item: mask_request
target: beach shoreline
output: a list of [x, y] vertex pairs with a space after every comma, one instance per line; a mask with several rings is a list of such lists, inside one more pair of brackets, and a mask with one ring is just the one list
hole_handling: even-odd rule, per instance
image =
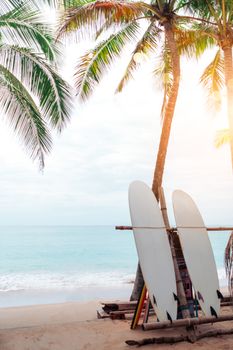
[[[105, 286], [99, 287], [101, 286], [84, 287], [69, 289], [37, 289], [9, 291], [0, 291], [0, 309], [11, 308], [35, 306], [44, 305], [49, 305], [69, 303], [86, 303], [95, 301], [118, 300], [129, 300], [133, 287], [133, 282], [123, 283], [116, 286], [111, 286], [107, 287]], [[228, 288], [225, 284], [224, 286], [220, 286], [221, 292], [225, 295], [229, 294]]]
[[102, 286], [98, 286], [84, 287], [69, 289], [30, 289], [11, 291], [0, 291], [0, 308], [20, 307], [24, 307], [36, 305], [42, 305], [70, 303], [86, 303], [95, 300], [100, 300], [123, 299], [125, 300], [129, 299], [133, 287], [133, 283], [119, 283], [118, 287], [114, 285], [108, 287]]

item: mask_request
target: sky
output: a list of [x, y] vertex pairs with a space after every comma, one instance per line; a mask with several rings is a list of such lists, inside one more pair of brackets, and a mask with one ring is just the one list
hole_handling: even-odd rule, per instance
[[[126, 66], [132, 48], [128, 48], [120, 61], [115, 63], [89, 101], [82, 103], [76, 99], [71, 121], [61, 135], [54, 134], [54, 143], [52, 152], [46, 159], [46, 164], [43, 173], [39, 172], [38, 164], [30, 159], [3, 117], [0, 121], [0, 225], [130, 225], [128, 202], [128, 185], [135, 180], [141, 180], [151, 186], [161, 128], [160, 110], [162, 98], [161, 88], [152, 77], [150, 64], [143, 63], [143, 67], [135, 76], [135, 80], [128, 84], [124, 92], [120, 94], [115, 94], [115, 89]], [[171, 223], [174, 224], [171, 200], [173, 190], [182, 189], [192, 196], [199, 208], [207, 226], [233, 225], [233, 174], [230, 162], [230, 154], [228, 144], [217, 150], [213, 144], [217, 129], [227, 127], [225, 107], [217, 117], [206, 104], [205, 94], [198, 81], [201, 72], [214, 52], [210, 52], [199, 62], [182, 60], [182, 80], [169, 145], [164, 178], [164, 187]], [[62, 63], [62, 75], [72, 83], [72, 76], [78, 57], [87, 47], [87, 43], [67, 45]]]

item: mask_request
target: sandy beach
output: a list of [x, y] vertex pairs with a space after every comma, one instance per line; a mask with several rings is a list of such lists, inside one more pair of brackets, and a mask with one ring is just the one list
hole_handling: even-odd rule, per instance
[[[124, 320], [96, 319], [96, 310], [101, 306], [98, 301], [85, 303], [69, 303], [49, 305], [42, 305], [23, 307], [1, 309], [0, 318], [0, 350], [45, 350], [49, 349], [54, 350], [78, 350], [97, 349], [101, 350], [114, 349], [127, 349], [134, 348], [125, 344], [125, 340], [131, 339], [138, 340], [145, 338], [167, 335], [173, 335], [186, 334], [184, 329], [143, 332], [140, 328], [134, 331], [130, 330], [130, 321]], [[146, 349], [177, 349], [222, 349], [224, 350], [233, 348], [233, 335], [199, 340], [196, 344], [191, 344], [186, 342], [173, 345], [147, 345]], [[221, 324], [207, 325], [199, 326], [198, 332], [208, 329], [232, 328], [232, 322], [225, 322]], [[222, 308], [222, 314], [226, 314], [231, 311], [229, 307]]]

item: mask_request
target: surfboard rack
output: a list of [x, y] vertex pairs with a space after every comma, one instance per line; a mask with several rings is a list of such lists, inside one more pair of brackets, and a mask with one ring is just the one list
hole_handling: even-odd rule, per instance
[[[189, 307], [189, 301], [190, 295], [187, 294], [186, 283], [181, 274], [182, 267], [178, 263], [178, 259], [184, 256], [181, 254], [177, 254], [176, 238], [180, 242], [177, 234], [180, 233], [180, 229], [204, 229], [208, 231], [233, 231], [233, 226], [223, 227], [206, 227], [204, 223], [195, 220], [177, 221], [177, 227], [170, 227], [163, 190], [161, 187], [159, 193], [160, 210], [162, 211], [163, 219], [168, 235], [174, 266], [176, 278], [177, 290], [177, 295], [173, 293], [174, 300], [179, 302], [180, 312], [177, 316], [183, 319], [172, 319], [168, 311], [166, 311], [167, 317], [161, 321], [148, 323], [143, 320], [142, 327], [144, 331], [170, 328], [185, 327], [187, 334], [174, 337], [149, 338], [138, 341], [130, 340], [125, 342], [129, 345], [135, 345], [139, 346], [149, 344], [160, 343], [173, 343], [181, 341], [187, 341], [194, 342], [199, 339], [218, 335], [229, 334], [233, 334], [233, 329], [223, 330], [214, 329], [211, 331], [196, 332], [196, 326], [203, 324], [211, 324], [220, 322], [233, 321], [233, 314], [223, 315], [219, 315], [219, 307], [224, 305], [222, 293], [217, 288], [217, 284], [215, 288], [209, 287], [214, 297], [209, 303], [207, 310], [203, 309], [204, 298], [207, 299], [205, 289], [201, 288], [197, 282], [196, 295], [191, 295], [193, 302], [193, 306], [196, 310], [196, 318]], [[116, 226], [115, 230], [134, 230], [134, 234], [139, 232], [143, 229], [148, 229], [157, 230], [164, 229], [159, 221], [157, 227], [155, 222], [152, 226], [145, 220], [132, 221], [133, 226]], [[142, 306], [140, 309], [140, 304], [144, 304], [145, 294], [141, 293], [138, 305], [136, 307], [132, 324], [131, 329], [136, 327], [142, 311]], [[206, 316], [199, 317], [198, 311], [201, 307]], [[153, 294], [152, 304], [156, 304], [156, 299]], [[150, 227], [139, 227], [140, 224], [150, 226]], [[179, 288], [179, 283], [182, 284], [182, 288]], [[228, 301], [232, 304], [232, 299]], [[182, 252], [183, 247], [179, 249]], [[201, 232], [197, 230], [198, 234]], [[144, 289], [146, 288], [144, 283]]]
[[[118, 302], [120, 301], [113, 302], [112, 300], [111, 302], [105, 301], [107, 302], [102, 302], [102, 308], [98, 310], [97, 311], [97, 318], [123, 319], [133, 320], [133, 315], [135, 311], [137, 303], [136, 301], [124, 301]], [[233, 304], [229, 296], [225, 297], [221, 300], [221, 307], [232, 306]], [[149, 305], [149, 314], [150, 316], [154, 315], [154, 313], [151, 305]], [[144, 303], [142, 309], [142, 314], [144, 315], [146, 307], [146, 303]], [[200, 310], [200, 306], [198, 304], [197, 306], [198, 310]], [[143, 321], [143, 324], [147, 324], [147, 322]], [[175, 322], [177, 321], [173, 321], [173, 323]]]

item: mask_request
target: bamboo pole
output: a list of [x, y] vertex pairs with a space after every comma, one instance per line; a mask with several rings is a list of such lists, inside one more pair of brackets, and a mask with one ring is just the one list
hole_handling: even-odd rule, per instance
[[190, 313], [187, 305], [187, 301], [183, 284], [179, 268], [177, 261], [175, 249], [173, 241], [173, 238], [171, 234], [169, 234], [169, 230], [170, 226], [167, 211], [165, 198], [163, 189], [161, 186], [159, 189], [159, 198], [161, 210], [163, 217], [166, 229], [167, 229], [169, 235], [169, 239], [174, 267], [175, 274], [177, 287], [177, 296], [179, 300], [182, 312], [182, 317], [184, 318], [188, 318], [190, 317]]
[[[207, 231], [233, 231], [233, 227], [205, 227]], [[118, 230], [133, 230], [133, 227], [131, 226], [123, 226], [119, 225], [121, 226], [115, 226], [115, 229]], [[176, 227], [173, 227], [166, 230], [169, 232], [177, 232], [177, 228]], [[153, 228], [152, 226], [151, 228]]]
[[217, 318], [213, 316], [209, 317], [195, 318], [191, 318], [175, 320], [171, 323], [170, 321], [159, 322], [155, 322], [142, 325], [143, 330], [146, 331], [152, 330], [163, 329], [181, 327], [187, 327], [199, 325], [203, 324], [220, 322], [231, 321], [233, 320], [233, 314], [229, 315], [225, 315], [219, 316]]

